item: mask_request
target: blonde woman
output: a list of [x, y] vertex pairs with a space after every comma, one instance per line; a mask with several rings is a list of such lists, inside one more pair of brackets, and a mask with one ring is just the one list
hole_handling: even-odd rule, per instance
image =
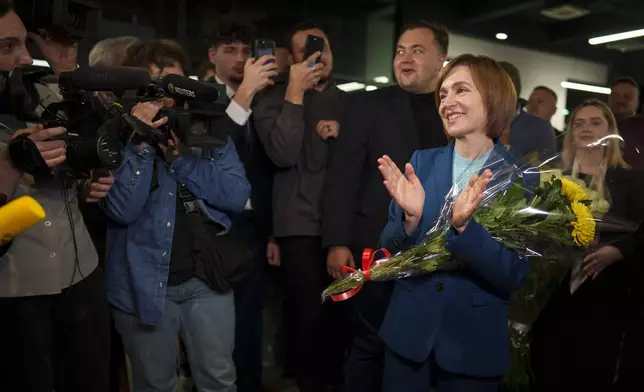
[[[570, 295], [568, 278], [564, 280], [559, 288], [553, 295], [534, 326], [534, 340], [532, 345], [533, 365], [538, 384], [545, 390], [554, 390], [563, 386], [575, 385], [575, 390], [611, 390], [616, 379], [621, 343], [629, 320], [635, 318], [634, 308], [628, 305], [632, 297], [632, 288], [637, 285], [632, 268], [637, 260], [635, 236], [629, 237], [594, 249], [583, 261], [583, 270], [590, 277], [574, 294]], [[608, 106], [603, 102], [593, 99], [586, 101], [576, 108], [571, 115], [564, 141], [563, 156], [564, 173], [583, 180], [588, 187], [610, 203], [609, 215], [640, 221], [644, 213], [639, 173], [630, 169], [622, 157], [618, 135], [616, 120]]]

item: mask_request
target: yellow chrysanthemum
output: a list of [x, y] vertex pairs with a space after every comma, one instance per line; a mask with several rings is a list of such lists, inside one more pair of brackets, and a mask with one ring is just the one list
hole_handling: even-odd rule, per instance
[[587, 194], [582, 186], [571, 180], [561, 176], [560, 180], [562, 185], [561, 193], [571, 202], [587, 200], [588, 198]]
[[575, 244], [581, 247], [589, 247], [594, 240], [595, 232], [595, 223], [589, 207], [576, 201], [571, 203], [570, 209], [575, 216], [575, 220], [571, 222], [573, 227], [572, 234], [573, 240]]

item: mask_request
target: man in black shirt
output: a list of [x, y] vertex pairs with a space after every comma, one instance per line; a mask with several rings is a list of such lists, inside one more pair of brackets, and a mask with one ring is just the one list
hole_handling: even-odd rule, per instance
[[445, 144], [446, 138], [444, 133], [435, 131], [442, 129], [442, 121], [436, 108], [434, 91], [429, 93], [410, 93], [412, 111], [418, 128], [419, 146], [420, 149], [433, 148]]
[[[390, 199], [382, 183], [382, 178], [378, 170], [377, 159], [385, 154], [391, 157], [402, 170], [415, 150], [443, 146], [448, 142], [434, 100], [436, 80], [446, 58], [448, 42], [447, 32], [438, 26], [424, 22], [406, 26], [399, 39], [393, 65], [398, 85], [392, 87], [354, 96], [344, 131], [335, 143], [332, 157], [327, 174], [323, 201], [323, 245], [329, 249], [327, 264], [329, 274], [336, 278], [342, 278], [342, 266], [355, 266], [365, 248], [375, 248], [382, 230], [387, 221], [387, 212]], [[353, 300], [356, 311], [356, 330], [350, 359], [346, 370], [347, 376], [344, 391], [379, 391], [383, 350], [377, 332], [387, 306], [390, 284], [368, 283]]]
[[175, 224], [173, 238], [173, 244], [171, 252], [171, 257], [170, 270], [168, 280], [168, 286], [177, 286], [189, 280], [195, 275], [195, 271], [193, 255], [193, 241], [194, 237], [192, 223], [188, 215], [191, 208], [183, 203], [192, 203], [196, 199], [192, 193], [184, 187], [179, 184], [177, 188], [176, 207]]

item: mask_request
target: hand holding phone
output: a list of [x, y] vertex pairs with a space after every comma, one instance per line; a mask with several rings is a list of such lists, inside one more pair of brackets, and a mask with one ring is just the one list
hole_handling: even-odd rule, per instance
[[[303, 98], [305, 92], [314, 88], [320, 81], [323, 64], [315, 62], [319, 59], [320, 53], [316, 52], [304, 61], [299, 63], [294, 64], [290, 67], [289, 80], [285, 99], [294, 104], [302, 104]], [[312, 66], [309, 64], [315, 64]]]
[[265, 88], [274, 84], [274, 80], [278, 73], [278, 67], [275, 61], [275, 45], [274, 41], [262, 39], [257, 39], [253, 49], [254, 55], [254, 59], [248, 59], [245, 65], [243, 81], [235, 96], [234, 100], [245, 109], [249, 108], [254, 95]]

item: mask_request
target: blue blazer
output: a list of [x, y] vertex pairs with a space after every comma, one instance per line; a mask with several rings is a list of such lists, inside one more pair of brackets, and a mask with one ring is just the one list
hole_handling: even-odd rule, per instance
[[[493, 377], [502, 375], [509, 370], [508, 305], [510, 294], [521, 286], [529, 273], [529, 262], [502, 246], [480, 225], [473, 218], [463, 233], [459, 234], [452, 230], [448, 233], [446, 249], [456, 256], [470, 262], [467, 267], [449, 272], [439, 272], [424, 276], [397, 281], [379, 334], [389, 349], [407, 361], [422, 363], [428, 360], [432, 352], [441, 368], [449, 372], [480, 377]], [[392, 200], [388, 221], [380, 239], [380, 245], [394, 253], [401, 251], [421, 242], [425, 234], [436, 222], [441, 208], [452, 185], [452, 170], [454, 142], [446, 147], [415, 152], [410, 161], [425, 190], [426, 195], [422, 219], [417, 229], [408, 236], [403, 228], [403, 210]], [[515, 159], [501, 147], [495, 149], [506, 155], [506, 159]]]

